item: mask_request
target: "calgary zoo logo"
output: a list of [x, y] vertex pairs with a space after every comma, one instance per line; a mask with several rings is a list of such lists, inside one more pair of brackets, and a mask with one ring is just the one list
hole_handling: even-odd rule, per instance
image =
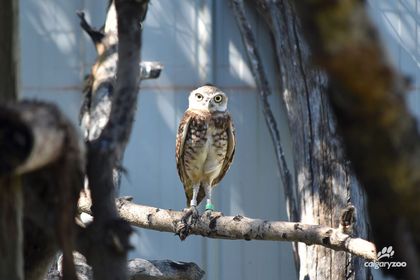
[[384, 261], [380, 261], [383, 259], [389, 259], [393, 257], [395, 253], [392, 246], [388, 246], [390, 247], [385, 247], [380, 251], [377, 254], [377, 260], [369, 262], [365, 262], [363, 266], [373, 268], [375, 269], [384, 268], [388, 269], [393, 268], [406, 267], [408, 263], [404, 262]]

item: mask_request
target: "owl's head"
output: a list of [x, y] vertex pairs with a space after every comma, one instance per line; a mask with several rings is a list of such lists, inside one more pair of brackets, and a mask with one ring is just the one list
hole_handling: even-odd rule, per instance
[[189, 109], [192, 109], [208, 111], [211, 113], [218, 112], [227, 112], [227, 105], [228, 99], [225, 93], [216, 87], [211, 85], [205, 85], [194, 90], [190, 93], [189, 100]]

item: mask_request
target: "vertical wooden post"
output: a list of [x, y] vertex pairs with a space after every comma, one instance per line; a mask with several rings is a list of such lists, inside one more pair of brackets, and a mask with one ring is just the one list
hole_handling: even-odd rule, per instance
[[3, 103], [17, 100], [18, 92], [18, 70], [18, 41], [19, 37], [18, 18], [18, 1], [12, 0], [7, 0], [2, 3], [2, 7], [0, 10], [0, 40], [1, 44], [0, 51], [0, 80], [1, 84], [0, 89], [0, 103]]
[[[23, 229], [22, 225], [23, 209], [23, 204], [21, 184], [18, 177], [11, 175], [0, 175], [0, 274], [0, 279], [6, 279], [10, 280], [23, 279]], [[13, 102], [17, 100], [18, 92], [18, 53], [17, 42], [19, 37], [18, 18], [18, 1], [12, 0], [3, 1], [0, 11], [0, 40], [1, 44], [0, 51], [0, 103]], [[3, 127], [0, 122], [0, 129]], [[4, 141], [1, 137], [0, 141]]]
[[14, 280], [16, 279], [23, 280], [23, 231], [22, 224], [23, 208], [22, 193], [20, 179], [15, 176], [2, 176], [0, 179], [0, 260], [0, 279]]

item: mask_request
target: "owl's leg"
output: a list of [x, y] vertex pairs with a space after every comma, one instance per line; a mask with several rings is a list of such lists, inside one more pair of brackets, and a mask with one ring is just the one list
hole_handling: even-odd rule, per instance
[[200, 184], [196, 185], [194, 185], [193, 188], [193, 196], [191, 200], [190, 205], [195, 207], [197, 206], [197, 197], [199, 192]]
[[204, 186], [207, 199], [206, 207], [206, 211], [214, 211], [214, 206], [211, 201], [212, 192], [212, 188], [210, 184]]
[[192, 211], [190, 223], [193, 224], [195, 224], [199, 217], [199, 214], [197, 208], [197, 197], [199, 192], [200, 184], [198, 184], [193, 186], [193, 196], [190, 203], [190, 210]]

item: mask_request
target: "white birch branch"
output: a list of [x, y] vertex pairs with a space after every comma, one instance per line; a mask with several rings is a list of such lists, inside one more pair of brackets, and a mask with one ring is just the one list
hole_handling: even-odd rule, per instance
[[[270, 221], [245, 217], [239, 215], [235, 216], [224, 216], [219, 212], [215, 212], [209, 215], [205, 214], [200, 217], [196, 224], [192, 225], [189, 233], [206, 237], [218, 239], [269, 240], [276, 241], [302, 242], [308, 245], [320, 245], [338, 251], [345, 251], [366, 259], [371, 260], [376, 259], [376, 249], [374, 244], [370, 242], [359, 238], [355, 238], [345, 233], [339, 228], [332, 228], [324, 226], [280, 221]], [[118, 212], [121, 218], [138, 227], [153, 230], [176, 233], [177, 224], [185, 213], [178, 211], [163, 209], [135, 204], [124, 198], [119, 198], [116, 202]], [[86, 213], [90, 214], [91, 200], [84, 194], [79, 200], [79, 210]]]

